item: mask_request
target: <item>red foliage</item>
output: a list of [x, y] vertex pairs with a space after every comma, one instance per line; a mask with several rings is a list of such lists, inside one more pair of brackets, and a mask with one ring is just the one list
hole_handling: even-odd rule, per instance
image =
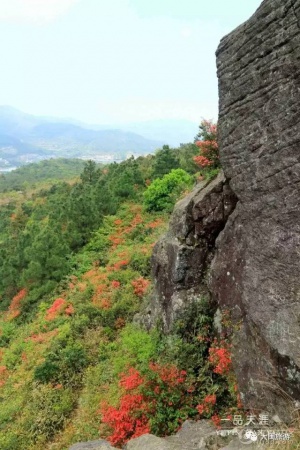
[[203, 169], [211, 166], [218, 167], [220, 163], [219, 160], [219, 150], [217, 140], [216, 141], [217, 126], [210, 121], [203, 120], [200, 126], [201, 131], [198, 135], [199, 140], [195, 142], [195, 145], [199, 147], [200, 151], [199, 155], [194, 157], [193, 159], [198, 166]]
[[62, 298], [57, 298], [49, 309], [47, 310], [46, 315], [46, 320], [52, 320], [56, 318], [62, 311], [67, 305], [66, 301]]
[[215, 342], [214, 344], [209, 350], [209, 361], [214, 367], [214, 372], [221, 375], [224, 375], [228, 373], [231, 367], [231, 362], [232, 364], [230, 352], [228, 348], [228, 344], [227, 344], [223, 341], [218, 346]]
[[[147, 410], [147, 403], [141, 394], [125, 394], [122, 398], [118, 409], [112, 406], [107, 406], [103, 405], [102, 410], [102, 422], [108, 424], [114, 431], [108, 438], [108, 440], [111, 444], [120, 446], [129, 440], [150, 432], [149, 419], [145, 413]], [[139, 414], [135, 413], [139, 410]]]
[[111, 304], [111, 300], [107, 298], [102, 298], [99, 303], [99, 307], [105, 310], [109, 310], [110, 309], [112, 305]]
[[211, 413], [213, 408], [216, 403], [216, 395], [214, 394], [210, 395], [207, 395], [204, 399], [202, 404], [197, 405], [197, 407], [196, 408], [200, 415], [205, 414], [209, 414]]
[[121, 269], [122, 268], [126, 267], [129, 263], [131, 261], [127, 260], [123, 260], [116, 262], [113, 266], [113, 270], [117, 271]]
[[201, 168], [213, 165], [213, 161], [210, 160], [206, 157], [202, 155], [198, 156], [196, 156], [195, 155], [194, 160]]
[[162, 381], [170, 386], [175, 386], [179, 384], [184, 383], [186, 380], [187, 372], [183, 370], [179, 370], [176, 366], [172, 365], [168, 366], [163, 366], [156, 363], [151, 363], [150, 362], [149, 367], [153, 372], [157, 373]]
[[57, 328], [53, 330], [45, 333], [32, 334], [31, 336], [25, 339], [25, 342], [27, 342], [31, 341], [35, 343], [40, 343], [49, 342], [52, 338], [58, 334], [58, 330]]
[[6, 366], [0, 366], [0, 387], [4, 386], [8, 377], [8, 371]]
[[120, 287], [121, 283], [119, 281], [113, 280], [111, 283], [111, 287], [114, 289], [118, 289]]
[[202, 153], [202, 154], [209, 153], [212, 149], [212, 148], [216, 150], [218, 149], [218, 145], [216, 141], [214, 140], [207, 140], [205, 141], [198, 141], [194, 144], [197, 146], [201, 149]]
[[159, 227], [163, 222], [161, 219], [156, 219], [155, 221], [148, 223], [148, 227], [152, 229]]
[[204, 398], [204, 402], [207, 404], [215, 405], [216, 403], [216, 395], [214, 394], [210, 395], [208, 395]]
[[214, 414], [211, 418], [211, 419], [216, 427], [219, 428], [220, 428], [221, 424], [221, 418], [216, 414]]
[[121, 374], [121, 378], [119, 384], [120, 386], [124, 388], [128, 391], [134, 390], [135, 389], [144, 383], [144, 379], [136, 369], [132, 368], [130, 368], [128, 372], [128, 374]]
[[113, 245], [113, 248], [117, 248], [116, 247], [124, 242], [124, 239], [122, 238], [118, 235], [112, 235], [108, 237], [110, 238], [109, 239]]
[[71, 305], [69, 305], [65, 310], [65, 314], [66, 314], [70, 316], [74, 314], [75, 312], [75, 310], [73, 306]]
[[141, 214], [137, 213], [133, 219], [132, 222], [132, 227], [134, 227], [139, 224], [143, 222], [143, 220]]
[[13, 298], [9, 307], [10, 316], [9, 314], [10, 319], [12, 319], [20, 315], [20, 308], [22, 300], [24, 299], [27, 293], [27, 289], [23, 289], [17, 293]]
[[148, 288], [150, 284], [150, 281], [143, 278], [144, 277], [140, 277], [137, 279], [132, 281], [132, 283], [131, 283], [134, 289], [134, 293], [139, 297], [141, 297], [144, 295]]
[[[102, 415], [102, 422], [106, 424], [111, 428], [112, 433], [107, 439], [114, 445], [122, 446], [130, 439], [150, 432], [150, 419], [155, 412], [157, 405], [156, 398], [163, 392], [175, 386], [180, 386], [180, 391], [183, 399], [185, 390], [183, 384], [186, 379], [187, 374], [185, 370], [180, 370], [175, 366], [163, 366], [152, 362], [149, 366], [150, 371], [149, 376], [142, 376], [140, 372], [133, 368], [129, 368], [128, 373], [120, 375], [119, 387], [124, 391], [124, 395], [121, 397], [118, 408], [103, 403], [100, 411]], [[171, 399], [165, 398], [164, 401], [168, 407], [176, 407]]]
[[5, 366], [0, 366], [0, 374], [2, 374], [6, 372], [7, 371], [7, 367]]
[[74, 314], [75, 311], [73, 306], [72, 305], [67, 303], [63, 298], [57, 298], [49, 309], [47, 310], [46, 315], [46, 320], [50, 321], [55, 319], [56, 317], [64, 312], [65, 314], [70, 315]]

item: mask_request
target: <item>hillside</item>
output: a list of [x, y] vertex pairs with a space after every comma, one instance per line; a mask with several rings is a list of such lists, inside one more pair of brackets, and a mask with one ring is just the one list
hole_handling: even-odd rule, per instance
[[38, 163], [31, 163], [10, 172], [0, 174], [0, 193], [12, 191], [23, 191], [32, 187], [36, 187], [42, 183], [48, 183], [60, 180], [69, 180], [78, 177], [81, 173], [85, 165], [84, 161], [77, 159], [70, 159], [56, 158], [58, 159], [45, 160]]
[[[166, 148], [155, 156], [133, 159], [99, 168], [91, 161], [86, 164], [78, 180], [70, 184], [66, 178], [41, 191], [28, 191], [27, 196], [0, 208], [0, 385], [1, 402], [0, 423], [0, 448], [4, 450], [45, 449], [62, 449], [79, 439], [92, 439], [100, 434], [107, 438], [109, 431], [99, 412], [104, 401], [115, 402], [119, 396], [118, 379], [129, 364], [139, 370], [158, 358], [161, 339], [155, 330], [150, 334], [132, 322], [151, 289], [150, 260], [153, 246], [165, 229], [169, 215], [177, 198], [194, 183], [197, 166], [189, 161], [189, 155], [199, 150], [191, 144], [174, 150]], [[19, 180], [15, 176], [34, 178], [35, 168], [37, 183], [47, 169], [47, 161], [36, 165], [27, 166], [7, 176], [11, 187]], [[61, 161], [62, 172], [74, 169], [75, 162]]]

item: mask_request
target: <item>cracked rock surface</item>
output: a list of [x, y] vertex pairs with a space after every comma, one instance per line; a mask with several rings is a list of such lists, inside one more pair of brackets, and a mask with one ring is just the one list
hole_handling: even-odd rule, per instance
[[245, 408], [265, 409], [284, 420], [289, 419], [295, 401], [300, 400], [300, 189], [300, 31], [296, 15], [300, 16], [300, 2], [284, 2], [280, 0], [264, 0], [255, 14], [246, 22], [221, 40], [217, 53], [217, 61], [219, 84], [219, 118], [218, 129], [221, 160], [225, 176], [238, 200], [237, 206], [216, 242], [217, 249], [212, 266], [211, 291], [221, 307], [231, 310], [235, 323], [241, 323], [235, 338], [234, 363]]
[[236, 198], [225, 179], [222, 172], [212, 181], [199, 183], [190, 194], [177, 203], [171, 218], [169, 230], [166, 235], [161, 238], [154, 248], [152, 259], [152, 274], [154, 282], [154, 290], [147, 314], [143, 315], [144, 323], [150, 327], [158, 318], [162, 320], [165, 331], [169, 331], [178, 313], [184, 306], [194, 298], [207, 293], [207, 287], [204, 278], [214, 253], [216, 239], [236, 205]]

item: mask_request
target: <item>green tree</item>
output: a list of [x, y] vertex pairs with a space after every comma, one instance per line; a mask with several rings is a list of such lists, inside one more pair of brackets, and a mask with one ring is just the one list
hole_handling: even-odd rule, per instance
[[182, 169], [174, 169], [162, 178], [154, 180], [148, 187], [144, 194], [144, 206], [147, 211], [160, 211], [164, 210], [171, 211], [177, 199], [181, 192], [191, 186], [193, 182], [193, 178], [186, 172]]
[[64, 237], [57, 226], [52, 223], [45, 223], [35, 237], [31, 246], [25, 249], [25, 258], [28, 265], [23, 274], [23, 282], [27, 285], [43, 283], [48, 280], [57, 282], [61, 280], [63, 276], [67, 274], [69, 270], [69, 265], [67, 256], [70, 251], [67, 245]]
[[169, 173], [173, 169], [179, 168], [179, 161], [174, 150], [169, 147], [168, 145], [164, 145], [162, 149], [158, 150], [155, 155], [155, 159], [153, 165], [152, 178], [160, 178]]
[[92, 184], [96, 183], [99, 177], [99, 173], [96, 167], [96, 163], [94, 161], [90, 160], [86, 163], [86, 164], [82, 173], [80, 176], [81, 179], [83, 183], [87, 183]]

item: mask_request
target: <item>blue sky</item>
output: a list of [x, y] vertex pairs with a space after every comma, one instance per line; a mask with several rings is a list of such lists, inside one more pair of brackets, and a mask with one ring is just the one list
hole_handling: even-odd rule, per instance
[[104, 124], [133, 122], [165, 118], [187, 119], [198, 122], [203, 118], [217, 118], [218, 97], [215, 61], [215, 52], [221, 38], [251, 16], [260, 4], [259, 0], [42, 0], [0, 0], [0, 56], [1, 60], [0, 83], [0, 105], [10, 105], [32, 114], [62, 117], [72, 117], [86, 122]]

